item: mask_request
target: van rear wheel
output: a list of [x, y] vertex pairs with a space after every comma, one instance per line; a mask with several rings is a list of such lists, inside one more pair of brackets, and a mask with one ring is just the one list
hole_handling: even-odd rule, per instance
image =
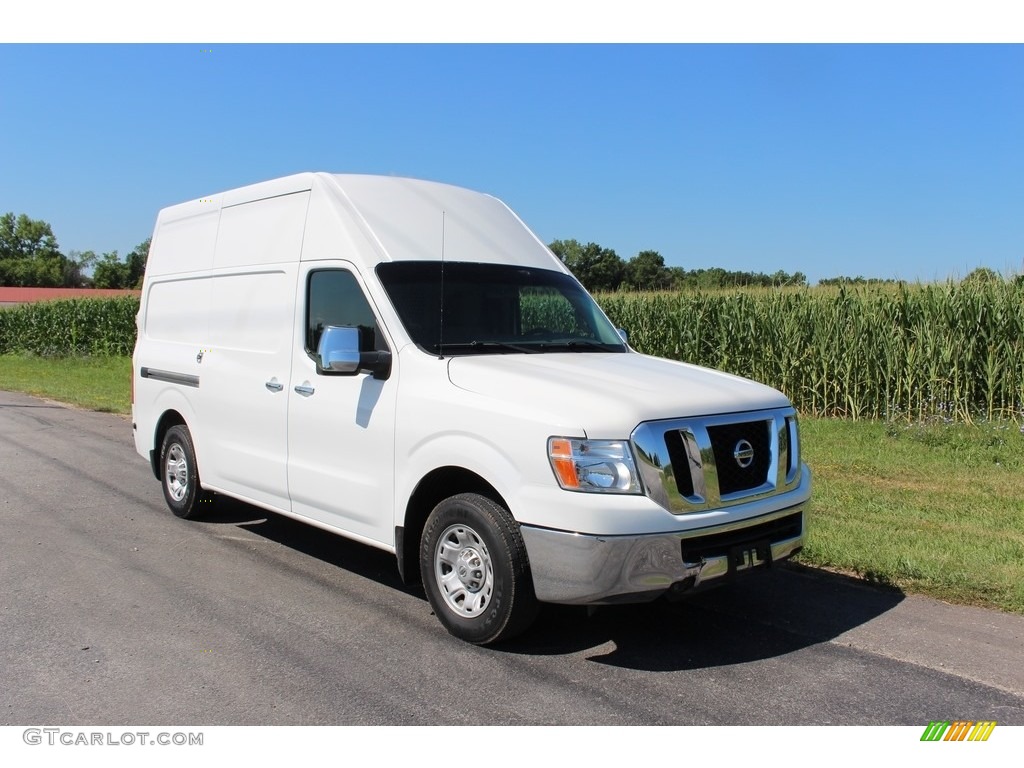
[[436, 616], [451, 634], [470, 643], [484, 645], [511, 638], [525, 631], [536, 617], [538, 606], [535, 596], [525, 547], [517, 524], [508, 511], [493, 501], [477, 494], [462, 494], [446, 499], [437, 505], [426, 521], [420, 547], [420, 564], [426, 594]]
[[188, 428], [183, 425], [177, 425], [170, 428], [165, 435], [161, 448], [160, 460], [161, 482], [166, 503], [176, 516], [186, 519], [193, 519], [199, 516], [201, 504], [209, 501], [210, 495], [201, 489], [198, 471], [193, 444]]

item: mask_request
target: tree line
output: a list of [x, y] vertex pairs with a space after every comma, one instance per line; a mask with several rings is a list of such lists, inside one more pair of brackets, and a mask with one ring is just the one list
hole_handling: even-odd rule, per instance
[[[31, 219], [24, 214], [7, 213], [0, 217], [0, 286], [56, 287], [140, 288], [151, 239], [144, 240], [123, 259], [114, 251], [99, 255], [92, 251], [61, 253], [49, 222]], [[626, 262], [612, 250], [591, 242], [584, 245], [575, 240], [556, 240], [548, 246], [589, 291], [661, 291], [688, 288], [802, 286], [808, 283], [802, 272], [790, 274], [781, 270], [771, 275], [714, 268], [689, 270], [666, 266], [663, 257], [656, 251], [644, 250]]]
[[[96, 288], [141, 288], [150, 242], [148, 237], [122, 259], [116, 251], [100, 254], [90, 251], [71, 251], [65, 255], [60, 250], [49, 223], [9, 212], [0, 216], [0, 286]], [[772, 274], [729, 270], [717, 267], [688, 270], [677, 266], [667, 266], [661, 254], [653, 250], [643, 250], [626, 262], [615, 251], [593, 242], [582, 244], [576, 240], [555, 240], [548, 246], [585, 287], [592, 292], [638, 291], [668, 291], [714, 288], [805, 286], [809, 283], [803, 272], [790, 273], [780, 270]], [[900, 284], [898, 280], [840, 276], [817, 281], [821, 286]], [[969, 282], [999, 281], [1003, 278], [991, 269], [980, 267], [963, 279]], [[1024, 283], [1024, 276], [1018, 275], [1014, 281]]]
[[[906, 281], [898, 279], [863, 278], [863, 276], [849, 277], [841, 276], [818, 280], [818, 286], [895, 286], [906, 285]], [[986, 267], [979, 267], [972, 270], [959, 282], [966, 285], [979, 284], [999, 283], [1004, 281], [1004, 277], [993, 269]], [[1006, 280], [1018, 285], [1024, 285], [1024, 274], [1019, 274]]]
[[599, 292], [630, 291], [669, 291], [692, 288], [807, 286], [807, 277], [799, 271], [792, 274], [780, 270], [772, 274], [727, 270], [719, 267], [689, 270], [676, 266], [666, 266], [663, 256], [655, 250], [643, 250], [627, 261], [618, 256], [615, 251], [592, 242], [584, 245], [575, 240], [556, 240], [548, 246], [589, 291]]
[[92, 251], [62, 253], [49, 223], [9, 212], [0, 216], [0, 285], [26, 287], [115, 288], [140, 288], [150, 245], [149, 238], [139, 244], [123, 259], [114, 251], [100, 255]]

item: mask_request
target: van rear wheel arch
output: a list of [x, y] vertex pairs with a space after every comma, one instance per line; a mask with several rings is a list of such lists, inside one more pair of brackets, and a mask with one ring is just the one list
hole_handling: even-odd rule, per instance
[[160, 464], [160, 453], [167, 431], [174, 426], [187, 426], [185, 419], [178, 411], [170, 410], [163, 413], [158, 421], [155, 431], [152, 450], [150, 450], [150, 460], [151, 466], [154, 476], [157, 480], [162, 480], [162, 476]]

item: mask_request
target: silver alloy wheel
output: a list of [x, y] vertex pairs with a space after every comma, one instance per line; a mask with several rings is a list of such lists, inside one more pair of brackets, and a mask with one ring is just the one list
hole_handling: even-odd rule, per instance
[[175, 442], [169, 448], [166, 455], [166, 472], [165, 483], [170, 496], [176, 501], [181, 501], [188, 491], [189, 475], [188, 463], [183, 448], [179, 443]]
[[455, 524], [445, 529], [439, 538], [434, 555], [434, 575], [446, 604], [457, 615], [468, 618], [479, 616], [490, 604], [494, 586], [494, 576], [492, 562], [486, 545], [477, 532], [465, 524]]

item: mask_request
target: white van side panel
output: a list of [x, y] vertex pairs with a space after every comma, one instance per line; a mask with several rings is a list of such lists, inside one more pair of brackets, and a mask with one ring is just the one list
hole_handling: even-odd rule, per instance
[[293, 298], [295, 293], [296, 263], [289, 263], [257, 273], [211, 276], [211, 345], [202, 362], [201, 415], [203, 436], [201, 440], [203, 485], [274, 509], [288, 510], [286, 455], [287, 384], [290, 370]]
[[201, 393], [203, 483], [207, 487], [286, 512], [290, 509], [287, 481], [287, 387], [290, 375], [297, 272], [310, 193], [305, 191], [225, 207], [222, 212], [212, 273], [209, 277], [209, 348], [202, 362], [203, 382]]
[[[147, 456], [150, 450], [160, 451], [160, 446], [155, 443], [157, 422], [164, 413], [175, 410], [191, 426], [193, 439], [199, 441], [203, 424], [197, 418], [202, 372], [196, 355], [207, 345], [209, 285], [204, 275], [212, 267], [220, 210], [220, 195], [164, 209], [159, 214], [147, 263], [139, 314], [139, 339], [134, 356], [135, 398], [133, 417], [137, 425], [136, 446], [140, 454]], [[202, 450], [196, 445], [197, 460], [202, 461]]]
[[[209, 289], [208, 278], [155, 278], [148, 284], [143, 325], [146, 340], [156, 342], [169, 342], [188, 345], [189, 349], [196, 348], [192, 353], [193, 357], [207, 339], [208, 317], [205, 309], [209, 302]], [[147, 349], [154, 348], [148, 344]]]
[[298, 259], [300, 254], [306, 215], [310, 195], [309, 190], [227, 207], [222, 209], [213, 265], [215, 269], [242, 267], [249, 269], [257, 266]]
[[146, 267], [146, 277], [153, 278], [161, 276], [203, 271], [212, 268], [220, 213], [220, 196], [182, 204], [163, 211], [159, 216]]
[[281, 352], [288, 343], [288, 339], [282, 331], [290, 328], [295, 269], [293, 264], [267, 266], [266, 271], [217, 275], [208, 279], [211, 295], [209, 340], [212, 348], [221, 352], [229, 351], [270, 355]]

